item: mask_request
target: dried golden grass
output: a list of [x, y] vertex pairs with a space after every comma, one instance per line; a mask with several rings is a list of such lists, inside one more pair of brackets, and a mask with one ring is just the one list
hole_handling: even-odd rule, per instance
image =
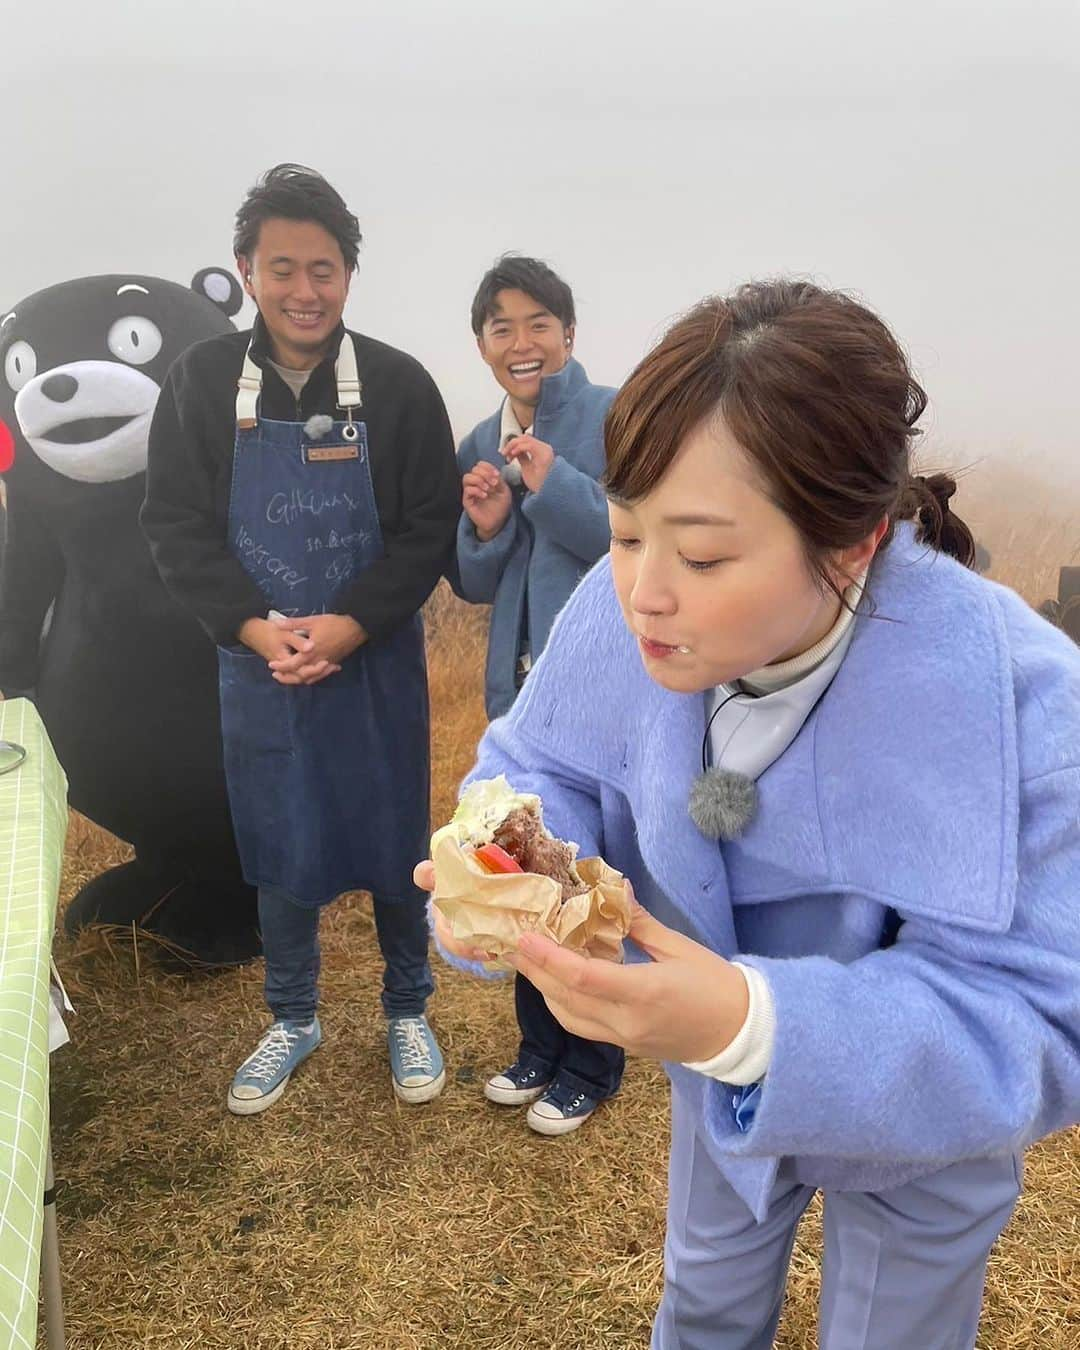
[[[451, 1081], [443, 1097], [426, 1108], [401, 1107], [390, 1094], [377, 993], [380, 968], [369, 904], [353, 895], [324, 914], [323, 1048], [298, 1074], [282, 1104], [262, 1117], [238, 1121], [223, 1110], [230, 1073], [264, 1021], [260, 967], [189, 979], [167, 974], [126, 934], [57, 939], [57, 955], [78, 1011], [72, 1045], [54, 1057], [54, 1139], [70, 1350], [226, 1350], [391, 1350], [644, 1347], [660, 1289], [668, 1114], [664, 1075], [650, 1064], [631, 1063], [623, 1092], [581, 1134], [553, 1143], [530, 1134], [519, 1113], [488, 1106], [480, 1096], [482, 1077], [511, 1054], [517, 1034], [507, 991], [442, 970], [432, 1014], [446, 1049]], [[981, 1350], [1072, 1350], [1080, 1341], [1076, 1290], [1080, 1244], [1080, 1134], [1071, 1131], [1031, 1150], [1025, 1197], [990, 1261]], [[443, 589], [429, 605], [434, 747], [433, 816], [444, 820], [483, 725], [481, 670], [485, 614], [458, 604]], [[1052, 592], [1056, 566], [1075, 557], [1080, 534], [1051, 493], [1032, 503], [1030, 482], [992, 491], [974, 473], [957, 499], [994, 553], [994, 571], [1036, 601]], [[778, 1346], [793, 1350], [814, 1347], [821, 1219], [816, 1203], [801, 1227]], [[128, 856], [125, 847], [77, 817], [69, 835], [64, 899], [101, 868]], [[1021, 500], [1029, 523], [1019, 533], [1008, 521]]]
[[1057, 594], [1059, 567], [1080, 562], [1080, 465], [1062, 465], [1052, 471], [1033, 456], [1017, 455], [1006, 462], [997, 459], [987, 464], [971, 464], [957, 468], [959, 487], [951, 506], [972, 527], [977, 539], [989, 549], [991, 556], [990, 576], [1012, 587], [1034, 606]]

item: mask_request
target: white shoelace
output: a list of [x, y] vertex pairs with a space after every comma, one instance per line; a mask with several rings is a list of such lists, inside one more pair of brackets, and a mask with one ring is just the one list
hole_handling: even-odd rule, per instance
[[418, 1019], [403, 1019], [395, 1022], [394, 1033], [397, 1040], [403, 1069], [429, 1071], [432, 1067], [432, 1058], [422, 1021]]
[[284, 1059], [288, 1056], [299, 1037], [299, 1031], [287, 1031], [281, 1023], [276, 1023], [271, 1026], [256, 1050], [245, 1063], [243, 1070], [244, 1074], [256, 1078], [271, 1078], [275, 1075]]

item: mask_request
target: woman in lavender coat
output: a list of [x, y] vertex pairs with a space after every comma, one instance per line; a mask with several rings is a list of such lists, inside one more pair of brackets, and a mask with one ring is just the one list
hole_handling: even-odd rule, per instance
[[[665, 1061], [672, 1081], [673, 1128], [664, 1293], [652, 1334], [657, 1350], [764, 1350], [775, 1337], [795, 1228], [815, 1189], [825, 1193], [820, 1345], [826, 1350], [962, 1350], [975, 1344], [988, 1253], [1020, 1193], [1023, 1148], [1080, 1115], [1080, 652], [1011, 592], [970, 572], [972, 537], [949, 508], [953, 480], [912, 478], [908, 453], [927, 400], [886, 326], [849, 297], [782, 280], [705, 302], [676, 324], [633, 373], [613, 404], [606, 430], [612, 549], [568, 602], [518, 703], [484, 735], [473, 777], [505, 773], [516, 789], [540, 793], [550, 829], [605, 857], [631, 879], [638, 901], [627, 965], [586, 960], [530, 934], [513, 960], [569, 1030]], [[450, 959], [476, 957], [439, 931]]]

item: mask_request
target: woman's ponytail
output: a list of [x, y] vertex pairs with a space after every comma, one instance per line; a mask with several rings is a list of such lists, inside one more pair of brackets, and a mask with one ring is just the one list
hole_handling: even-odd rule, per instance
[[956, 480], [947, 474], [939, 473], [927, 477], [912, 476], [901, 499], [897, 514], [899, 519], [915, 519], [918, 523], [918, 539], [955, 558], [968, 568], [975, 567], [976, 550], [973, 535], [964, 521], [952, 512], [949, 503], [957, 488]]

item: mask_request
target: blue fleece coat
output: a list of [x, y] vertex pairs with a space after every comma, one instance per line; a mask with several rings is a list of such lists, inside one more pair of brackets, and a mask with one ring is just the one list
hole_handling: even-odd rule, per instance
[[[534, 661], [543, 649], [556, 616], [583, 575], [608, 550], [610, 533], [605, 494], [597, 482], [604, 468], [603, 421], [616, 390], [590, 384], [582, 366], [572, 358], [560, 372], [543, 380], [532, 433], [553, 447], [557, 456], [539, 492], [515, 490], [513, 510], [502, 530], [491, 541], [481, 543], [467, 514], [462, 513], [457, 536], [458, 592], [467, 601], [492, 604], [485, 682], [485, 701], [489, 718], [500, 716], [510, 708], [516, 696], [515, 676], [524, 608], [527, 596], [529, 649]], [[457, 457], [463, 474], [482, 459], [502, 468], [505, 462], [500, 454], [501, 409], [480, 424], [463, 440]]]
[[603, 856], [632, 879], [641, 902], [663, 920], [728, 957], [736, 955], [763, 971], [778, 1014], [774, 1055], [749, 1128], [738, 1125], [731, 1088], [678, 1066], [667, 1066], [674, 1085], [703, 1120], [713, 1159], [760, 1220], [780, 1158], [792, 1156], [798, 1181], [826, 1188], [867, 1191], [895, 1186], [959, 1160], [1015, 1151], [1080, 1117], [1080, 651], [1014, 594], [919, 544], [906, 525], [875, 564], [850, 647], [838, 674], [791, 746], [759, 779], [759, 811], [741, 839], [720, 845], [700, 835], [686, 812], [705, 727], [705, 696], [671, 694], [649, 679], [615, 601], [608, 561], [598, 565], [570, 600], [511, 714], [488, 727], [472, 777], [505, 773], [516, 788], [540, 793], [551, 831]]

